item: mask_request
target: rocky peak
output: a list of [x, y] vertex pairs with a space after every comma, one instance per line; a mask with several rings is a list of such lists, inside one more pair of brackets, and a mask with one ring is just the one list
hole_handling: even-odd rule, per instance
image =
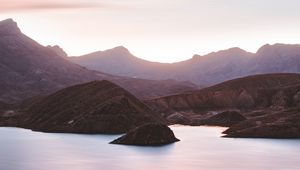
[[300, 45], [296, 44], [275, 44], [273, 45], [267, 44], [263, 46], [257, 51], [257, 55], [260, 56], [270, 57], [274, 58], [275, 56], [282, 57], [286, 56], [290, 57], [299, 55], [300, 53]]
[[58, 55], [62, 57], [67, 57], [68, 56], [66, 52], [59, 46], [58, 45], [52, 46], [49, 45], [46, 47], [52, 50]]
[[112, 48], [112, 50], [122, 52], [129, 52], [129, 50], [123, 46], [118, 46], [114, 48]]
[[201, 55], [195, 54], [194, 54], [192, 58], [194, 60], [201, 58]]
[[132, 56], [132, 55], [127, 48], [126, 48], [122, 46], [119, 46], [105, 51], [104, 52], [108, 53], [112, 56], [123, 57], [127, 58], [131, 58]]
[[11, 19], [5, 19], [7, 20], [0, 21], [0, 36], [11, 35], [16, 35], [21, 33], [21, 32], [16, 22], [15, 22]]

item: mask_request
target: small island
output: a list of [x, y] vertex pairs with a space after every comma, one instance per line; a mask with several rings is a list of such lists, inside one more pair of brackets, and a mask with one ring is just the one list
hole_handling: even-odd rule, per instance
[[153, 123], [149, 123], [151, 124], [145, 124], [134, 129], [130, 131], [126, 134], [115, 140], [109, 143], [114, 144], [132, 145], [145, 146], [157, 146], [169, 144], [179, 141], [175, 136], [172, 130], [167, 126], [163, 124]]

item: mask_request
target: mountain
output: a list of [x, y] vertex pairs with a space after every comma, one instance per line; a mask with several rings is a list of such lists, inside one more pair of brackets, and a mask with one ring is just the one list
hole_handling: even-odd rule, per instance
[[260, 48], [255, 55], [248, 65], [249, 74], [266, 73], [300, 73], [300, 45], [296, 44], [295, 45], [281, 44], [277, 44], [271, 45], [267, 44]]
[[101, 80], [106, 79], [118, 84], [131, 92], [135, 95], [141, 98], [148, 98], [191, 90], [196, 88], [196, 86], [188, 82], [180, 82], [172, 80], [155, 81], [116, 76], [97, 71], [92, 71], [68, 61], [66, 56], [62, 49], [57, 46], [51, 47], [52, 46], [45, 47], [39, 44], [22, 33], [15, 22], [11, 18], [0, 22], [0, 101], [8, 103], [13, 103], [18, 102], [24, 99], [39, 95], [44, 95], [75, 84], [87, 82], [94, 80]]
[[[250, 76], [232, 80], [206, 88], [199, 90], [187, 93], [162, 97], [150, 100], [146, 103], [157, 111], [165, 114], [166, 117], [176, 113], [182, 114], [190, 119], [196, 120], [206, 118], [211, 115], [220, 112], [228, 110], [242, 110], [240, 111], [254, 110], [259, 108], [276, 107], [285, 107], [287, 103], [281, 95], [282, 88], [300, 82], [300, 74], [283, 73], [281, 74], [271, 74]], [[292, 95], [296, 95], [295, 91]]]
[[136, 57], [129, 52], [129, 50], [122, 46], [104, 51], [100, 51], [85, 55], [78, 57], [69, 57], [69, 60], [76, 63], [93, 70], [101, 70], [101, 71], [116, 75], [133, 77], [137, 78], [154, 79], [159, 76], [163, 76], [163, 77], [158, 78], [159, 80], [164, 79], [171, 79], [167, 76], [164, 76], [167, 72], [167, 68], [164, 67], [170, 64], [166, 64], [155, 62], [150, 62]]
[[256, 74], [279, 73], [300, 73], [300, 45], [281, 44], [267, 45], [262, 46], [256, 53], [250, 53], [238, 48], [229, 48], [231, 49], [210, 53], [204, 56], [194, 55], [191, 59], [184, 61], [170, 64], [164, 63], [151, 62], [137, 58], [133, 55], [124, 47], [118, 47], [105, 51], [101, 51], [77, 57], [71, 57], [70, 60], [76, 63], [91, 69], [98, 70], [118, 75], [143, 78], [156, 80], [167, 79], [173, 79], [183, 81], [190, 81], [196, 84], [204, 86], [208, 86], [232, 79]]
[[79, 133], [123, 133], [146, 123], [164, 123], [161, 117], [154, 112], [147, 106], [131, 94], [122, 88], [108, 81], [104, 80], [102, 81], [93, 81], [88, 83], [72, 86], [59, 91], [43, 98], [32, 104], [24, 110], [21, 118], [21, 127], [23, 127], [37, 131], [50, 132]]

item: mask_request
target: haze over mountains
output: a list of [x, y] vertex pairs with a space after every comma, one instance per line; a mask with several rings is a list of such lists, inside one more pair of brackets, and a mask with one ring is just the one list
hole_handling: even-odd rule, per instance
[[194, 55], [191, 59], [184, 61], [170, 64], [166, 63], [151, 62], [136, 57], [129, 52], [126, 48], [121, 46], [105, 51], [100, 51], [77, 57], [70, 58], [71, 61], [86, 67], [90, 69], [97, 70], [117, 75], [142, 78], [155, 80], [168, 79], [173, 79], [183, 81], [190, 81], [198, 85], [207, 86], [222, 82], [228, 80], [255, 74], [278, 73], [300, 73], [300, 45], [281, 44], [267, 45], [262, 46], [256, 53], [250, 53], [238, 48], [233, 48], [212, 53], [202, 56], [198, 55]]
[[71, 62], [67, 60], [64, 51], [57, 46], [51, 47], [45, 47], [39, 44], [22, 33], [15, 22], [11, 18], [0, 22], [0, 101], [8, 102], [11, 103], [20, 101], [27, 98], [39, 95], [44, 95], [74, 84], [82, 83], [94, 80], [101, 80], [105, 79], [116, 83], [141, 98], [148, 98], [175, 93], [177, 93], [188, 90], [195, 89], [195, 85], [187, 82], [180, 82], [172, 80], [155, 81], [142, 79], [137, 79], [126, 77], [115, 76], [105, 73], [97, 71], [92, 71]]
[[[24, 127], [40, 131], [59, 132], [94, 133], [115, 133], [124, 132], [143, 124], [153, 122], [176, 123], [191, 125], [220, 125], [233, 126], [225, 133], [229, 136], [238, 137], [284, 137], [291, 138], [300, 136], [299, 114], [300, 88], [300, 68], [300, 45], [288, 45], [284, 44], [266, 45], [260, 48], [255, 54], [236, 48], [221, 51], [202, 56], [195, 55], [192, 59], [172, 64], [166, 64], [146, 61], [133, 56], [125, 47], [118, 47], [102, 52], [97, 52], [76, 58], [71, 58], [58, 46], [42, 46], [22, 33], [14, 21], [9, 19], [0, 22], [0, 125], [8, 126]], [[209, 85], [221, 82], [222, 83], [199, 90], [191, 81], [199, 85]], [[93, 82], [95, 80], [105, 80], [109, 81]], [[143, 99], [146, 105], [138, 99]], [[263, 73], [277, 73], [275, 74], [262, 74]], [[22, 105], [13, 105], [20, 102]], [[222, 82], [229, 79], [233, 80]]]

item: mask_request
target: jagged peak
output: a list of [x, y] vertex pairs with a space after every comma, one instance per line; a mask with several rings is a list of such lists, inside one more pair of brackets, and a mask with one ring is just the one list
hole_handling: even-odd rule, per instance
[[195, 54], [192, 56], [192, 59], [197, 59], [201, 57], [201, 55]]
[[115, 47], [111, 49], [109, 49], [103, 52], [105, 52], [112, 53], [118, 55], [125, 57], [123, 56], [127, 56], [126, 57], [132, 56], [132, 55], [128, 49], [123, 46], [119, 46]]
[[222, 54], [227, 53], [225, 54], [239, 53], [246, 53], [248, 52], [238, 47], [234, 47], [232, 48], [227, 49], [225, 50], [221, 50], [216, 52], [210, 53], [213, 54]]
[[58, 55], [63, 57], [67, 57], [68, 55], [60, 46], [56, 45], [53, 46], [49, 45], [45, 47], [47, 47], [47, 48], [52, 50]]
[[20, 34], [21, 32], [17, 24], [13, 19], [10, 18], [2, 21], [0, 21], [0, 35], [13, 35]]
[[134, 57], [127, 48], [126, 48], [122, 46], [118, 46], [116, 47], [102, 51], [99, 51], [88, 54], [81, 56], [79, 57], [81, 57], [85, 56], [83, 57], [98, 58], [106, 57], [110, 56], [108, 57], [121, 58], [126, 58], [126, 59]]
[[204, 58], [208, 56], [215, 55], [223, 55], [221, 56], [228, 54], [228, 55], [237, 54], [248, 53], [248, 52], [238, 47], [235, 47], [227, 49], [214, 52], [212, 52], [203, 56], [196, 54], [193, 55], [192, 59], [197, 59]]

